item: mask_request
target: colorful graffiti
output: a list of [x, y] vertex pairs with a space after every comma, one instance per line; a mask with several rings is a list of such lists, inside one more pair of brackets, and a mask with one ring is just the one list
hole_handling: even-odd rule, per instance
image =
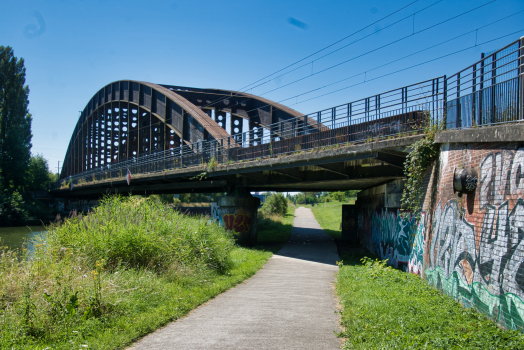
[[428, 282], [452, 296], [466, 306], [476, 307], [506, 328], [524, 330], [524, 201], [521, 197], [524, 193], [524, 147], [514, 153], [510, 150], [489, 153], [480, 164], [480, 184], [477, 190], [478, 196], [478, 212], [471, 212], [466, 217], [466, 210], [454, 199], [448, 200], [443, 208], [440, 201], [435, 209], [432, 227], [433, 236], [430, 243], [428, 269], [424, 272]]
[[243, 210], [240, 210], [235, 213], [223, 215], [222, 220], [223, 218], [224, 225], [227, 230], [232, 230], [238, 233], [248, 233], [250, 230], [252, 220], [249, 214], [244, 212]]
[[403, 218], [400, 214], [399, 210], [392, 212], [386, 209], [380, 213], [375, 211], [372, 216], [371, 234], [374, 252], [382, 259], [388, 259], [388, 263], [395, 267], [409, 272], [409, 262], [412, 254], [416, 233], [416, 218], [408, 214]]
[[491, 205], [486, 209], [479, 236], [475, 232], [475, 226], [464, 218], [464, 210], [461, 215], [456, 201], [450, 199], [442, 209], [440, 201], [435, 211], [433, 225], [433, 238], [431, 242], [429, 268], [426, 272], [427, 281], [468, 306], [475, 306], [505, 327], [515, 329], [523, 329], [524, 303], [524, 264], [522, 255], [524, 250], [524, 201], [520, 199], [510, 212], [507, 200], [497, 208]]
[[423, 258], [425, 243], [425, 228], [424, 224], [425, 220], [425, 213], [421, 213], [421, 218], [416, 231], [408, 264], [408, 271], [412, 273], [416, 274], [420, 276], [422, 272], [423, 268]]
[[216, 202], [212, 202], [211, 205], [211, 214], [212, 220], [215, 220], [221, 223], [223, 222], [221, 220], [220, 209], [217, 203]]

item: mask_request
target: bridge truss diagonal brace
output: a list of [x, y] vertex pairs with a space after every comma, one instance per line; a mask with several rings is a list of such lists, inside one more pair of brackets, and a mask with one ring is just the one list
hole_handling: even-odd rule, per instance
[[376, 159], [387, 163], [393, 166], [400, 168], [404, 168], [404, 164], [407, 157], [387, 152], [378, 152], [376, 157], [374, 158]]
[[285, 176], [296, 180], [303, 181], [303, 178], [300, 177], [298, 173], [297, 175], [296, 172], [291, 169], [285, 169], [287, 170], [281, 169], [276, 170], [272, 169], [271, 171], [275, 173], [280, 174]]
[[267, 183], [266, 179], [263, 175], [261, 176], [256, 175], [258, 174], [252, 173], [248, 173], [250, 174], [243, 172], [245, 173], [239, 173], [238, 172], [237, 177], [249, 178], [262, 183], [264, 184]]
[[324, 165], [317, 165], [315, 166], [323, 170], [324, 170], [340, 175], [345, 178], [349, 178], [348, 174], [347, 174], [339, 169], [337, 169], [330, 165], [322, 164]]

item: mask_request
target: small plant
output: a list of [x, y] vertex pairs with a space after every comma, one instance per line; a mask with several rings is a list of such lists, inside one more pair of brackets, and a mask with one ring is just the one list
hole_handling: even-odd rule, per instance
[[190, 178], [189, 180], [197, 180], [202, 181], [202, 180], [207, 178], [208, 177], [208, 173], [207, 171], [203, 171], [203, 172], [195, 176]]
[[92, 317], [99, 318], [102, 314], [102, 273], [104, 269], [105, 260], [101, 259], [100, 261], [96, 261], [95, 266], [95, 270], [91, 271], [91, 275], [93, 280], [93, 292], [90, 297], [90, 301], [89, 306], [84, 313], [85, 318]]
[[34, 313], [35, 305], [32, 299], [32, 294], [33, 286], [31, 282], [27, 282], [23, 287], [22, 310], [22, 315], [23, 325], [25, 326], [27, 334], [32, 334], [34, 330], [34, 325], [35, 311]]
[[216, 160], [214, 155], [209, 161], [207, 165], [207, 167], [209, 172], [213, 171], [213, 170], [216, 166], [218, 162]]
[[374, 261], [373, 259], [366, 257], [362, 257], [361, 260], [362, 264], [369, 268], [369, 272], [370, 276], [371, 277], [375, 279], [385, 274], [387, 271], [392, 269], [392, 267], [387, 264], [388, 259], [384, 260], [375, 259]]

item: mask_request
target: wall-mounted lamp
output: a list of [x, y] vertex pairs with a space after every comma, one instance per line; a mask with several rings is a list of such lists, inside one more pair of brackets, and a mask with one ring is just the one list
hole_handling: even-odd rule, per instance
[[470, 167], [465, 169], [459, 168], [454, 168], [454, 176], [453, 181], [454, 193], [459, 192], [458, 195], [460, 197], [465, 193], [470, 193], [475, 191], [477, 187], [478, 183], [478, 171], [474, 168]]

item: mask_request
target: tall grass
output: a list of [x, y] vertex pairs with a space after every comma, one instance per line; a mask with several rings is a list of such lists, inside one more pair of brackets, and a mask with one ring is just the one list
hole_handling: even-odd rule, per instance
[[48, 228], [49, 233], [45, 241], [36, 242], [33, 252], [0, 249], [0, 349], [57, 349], [86, 348], [109, 349], [120, 348], [149, 332], [185, 314], [195, 307], [254, 274], [268, 259], [272, 253], [236, 247], [232, 236], [221, 227], [202, 218], [187, 217], [153, 200], [145, 199], [124, 199], [116, 197], [107, 199], [89, 215], [72, 217]]
[[257, 228], [258, 232], [258, 243], [263, 244], [283, 243], [288, 241], [291, 230], [293, 226], [294, 214], [295, 209], [294, 205], [290, 204], [287, 207], [287, 213], [283, 216], [276, 214], [272, 214], [265, 211], [259, 211], [258, 214]]
[[147, 268], [159, 271], [170, 268], [172, 264], [187, 266], [203, 263], [222, 272], [230, 266], [229, 253], [234, 246], [230, 237], [222, 228], [203, 219], [194, 219], [174, 211], [159, 201], [132, 198], [130, 200], [114, 197], [104, 201], [91, 215], [74, 217], [60, 225], [52, 226], [49, 231], [48, 245], [53, 248], [68, 248], [86, 257], [89, 265], [94, 266], [95, 262], [104, 260], [104, 267], [113, 269], [118, 266], [124, 266], [130, 268]]

